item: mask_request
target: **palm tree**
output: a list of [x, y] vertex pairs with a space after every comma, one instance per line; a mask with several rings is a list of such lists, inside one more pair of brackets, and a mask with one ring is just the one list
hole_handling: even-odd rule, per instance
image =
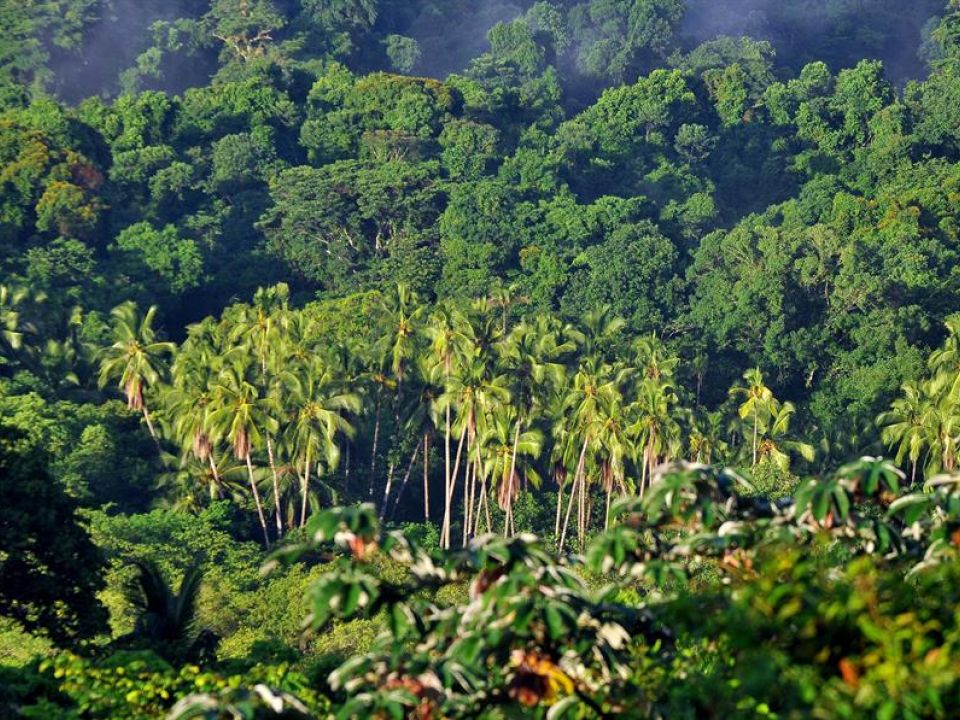
[[594, 457], [588, 457], [588, 450], [596, 441], [608, 417], [608, 413], [622, 405], [622, 387], [629, 373], [624, 369], [601, 362], [594, 356], [589, 356], [581, 360], [581, 364], [572, 381], [570, 390], [565, 399], [566, 411], [571, 414], [574, 425], [573, 436], [577, 438], [580, 448], [567, 511], [560, 537], [559, 550], [563, 548], [568, 524], [574, 502], [578, 502], [578, 530], [581, 549], [584, 545], [588, 522], [587, 491], [589, 480], [587, 465]]
[[[449, 382], [452, 374], [457, 353], [457, 343], [458, 337], [454, 327], [452, 315], [448, 308], [440, 306], [433, 313], [424, 329], [429, 345], [427, 352], [428, 367], [438, 372], [444, 389]], [[449, 512], [450, 498], [452, 492], [451, 457], [452, 402], [446, 402], [441, 406], [439, 400], [444, 395], [441, 391], [434, 400], [435, 415], [444, 417], [444, 485], [445, 511], [444, 528], [448, 519], [445, 515]]]
[[159, 448], [159, 440], [151, 419], [145, 398], [145, 390], [160, 380], [164, 367], [164, 358], [175, 351], [174, 343], [158, 341], [153, 325], [158, 307], [153, 306], [141, 317], [134, 302], [127, 302], [112, 310], [114, 343], [102, 353], [99, 381], [100, 387], [104, 387], [111, 379], [119, 378], [118, 388], [125, 394], [128, 407], [132, 410], [142, 412], [150, 433]]
[[445, 500], [445, 512], [441, 540], [445, 534], [449, 544], [452, 519], [452, 500], [458, 475], [464, 442], [466, 440], [466, 453], [464, 495], [464, 543], [467, 536], [472, 514], [472, 503], [475, 490], [477, 472], [480, 461], [476, 442], [478, 435], [485, 432], [489, 414], [496, 407], [509, 401], [508, 378], [504, 375], [492, 375], [490, 364], [476, 354], [472, 357], [465, 358], [462, 365], [458, 365], [450, 379], [444, 392], [437, 400], [438, 409], [444, 413], [450, 407], [457, 413], [454, 426], [460, 433], [456, 459], [451, 474], [451, 481]]
[[252, 305], [237, 307], [230, 318], [229, 339], [236, 344], [238, 340], [254, 349], [260, 365], [261, 374], [265, 376], [267, 372], [267, 362], [270, 346], [276, 339], [278, 327], [282, 327], [289, 319], [288, 307], [289, 295], [289, 287], [283, 282], [272, 287], [260, 288], [255, 293]]
[[133, 631], [122, 640], [145, 642], [160, 655], [172, 662], [200, 659], [199, 655], [204, 651], [211, 652], [215, 643], [210, 643], [211, 633], [197, 633], [196, 628], [197, 605], [203, 574], [199, 564], [192, 565], [185, 572], [178, 588], [175, 592], [157, 565], [151, 561], [135, 561], [137, 576], [133, 584], [126, 591], [128, 601], [135, 607], [137, 614]]
[[10, 357], [23, 347], [24, 334], [36, 330], [33, 326], [24, 320], [23, 315], [24, 308], [31, 297], [31, 293], [28, 287], [0, 284], [0, 356]]
[[214, 388], [212, 404], [208, 417], [208, 431], [213, 441], [226, 440], [232, 447], [234, 456], [246, 464], [251, 491], [256, 507], [266, 546], [271, 544], [251, 458], [252, 451], [262, 445], [266, 433], [275, 433], [277, 428], [275, 403], [269, 398], [261, 396], [259, 389], [245, 379], [242, 367], [228, 366], [221, 373]]
[[763, 376], [760, 370], [758, 368], [748, 370], [743, 375], [743, 379], [747, 382], [745, 387], [735, 387], [730, 390], [730, 396], [743, 395], [746, 399], [738, 408], [740, 419], [752, 418], [753, 429], [752, 450], [752, 466], [756, 466], [758, 459], [758, 450], [759, 430], [761, 425], [770, 414], [770, 404], [773, 399], [773, 392], [765, 386]]
[[791, 402], [781, 403], [775, 400], [771, 400], [769, 408], [769, 423], [764, 432], [765, 438], [760, 446], [759, 453], [761, 458], [772, 462], [783, 471], [788, 472], [790, 465], [789, 451], [795, 452], [808, 462], [813, 462], [815, 457], [815, 451], [812, 445], [799, 441], [788, 436], [790, 422], [797, 409]]
[[[540, 315], [532, 322], [522, 321], [498, 344], [501, 362], [511, 383], [511, 401], [517, 411], [515, 415], [514, 442], [518, 445], [522, 433], [532, 425], [535, 414], [543, 410], [543, 404], [553, 388], [562, 386], [566, 376], [566, 366], [559, 360], [576, 349], [575, 343], [569, 339], [561, 341], [561, 331], [569, 328], [561, 328], [546, 315]], [[505, 495], [507, 504], [506, 510], [508, 528], [512, 526], [512, 506], [516, 493], [515, 488]], [[511, 457], [516, 457], [519, 451], [514, 451]]]
[[541, 479], [532, 464], [541, 454], [544, 442], [543, 433], [537, 429], [529, 429], [518, 434], [515, 429], [521, 426], [514, 418], [517, 414], [516, 407], [506, 406], [494, 413], [485, 433], [479, 440], [483, 458], [482, 475], [495, 481], [498, 505], [505, 515], [504, 535], [509, 536], [514, 532], [513, 524], [512, 503], [519, 491], [521, 471], [537, 488]]
[[877, 417], [877, 423], [881, 428], [881, 439], [888, 448], [896, 447], [895, 461], [902, 465], [904, 459], [909, 459], [911, 466], [911, 484], [915, 484], [917, 466], [926, 444], [926, 430], [924, 426], [924, 406], [925, 400], [921, 386], [915, 383], [909, 382], [902, 385], [903, 396], [893, 401], [891, 409]]
[[928, 361], [928, 365], [934, 375], [934, 385], [936, 391], [945, 390], [949, 395], [960, 398], [960, 314], [955, 314], [947, 318], [944, 324], [948, 333], [947, 337], [942, 346], [931, 354]]
[[643, 494], [644, 488], [652, 478], [654, 468], [660, 464], [662, 456], [679, 433], [679, 426], [674, 417], [676, 404], [678, 400], [671, 384], [650, 378], [644, 378], [639, 384], [637, 390], [637, 398], [631, 407], [631, 414], [637, 418], [631, 428], [631, 433], [636, 439], [638, 448], [642, 448], [640, 493]]
[[[245, 481], [247, 470], [243, 464], [229, 464], [229, 458], [222, 456], [215, 458], [213, 463], [200, 461], [191, 452], [182, 455], [175, 466], [158, 475], [158, 486], [174, 498], [171, 505], [180, 510], [197, 514], [212, 501], [228, 498], [235, 502], [240, 502], [245, 498], [248, 492], [245, 487]], [[169, 462], [168, 467], [172, 466], [174, 462]]]
[[300, 527], [306, 523], [307, 509], [311, 471], [316, 461], [323, 460], [328, 469], [333, 469], [338, 465], [340, 457], [340, 438], [354, 438], [355, 430], [343, 413], [359, 413], [362, 405], [358, 395], [344, 390], [328, 366], [318, 358], [314, 358], [310, 363], [302, 365], [299, 372], [294, 374], [295, 386], [289, 391], [295, 414], [291, 427], [293, 449], [298, 466], [303, 468], [301, 492]]

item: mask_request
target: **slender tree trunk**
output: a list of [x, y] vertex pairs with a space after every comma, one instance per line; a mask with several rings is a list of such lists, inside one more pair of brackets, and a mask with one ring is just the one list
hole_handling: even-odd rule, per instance
[[508, 482], [506, 506], [506, 528], [505, 535], [510, 538], [510, 522], [512, 518], [513, 490], [514, 477], [521, 424], [518, 416], [515, 433], [510, 469], [507, 481]]
[[369, 490], [368, 495], [372, 500], [375, 487], [375, 476], [377, 453], [381, 419], [382, 386], [379, 386], [377, 394], [377, 403], [376, 408], [374, 433], [372, 446], [370, 470]]
[[381, 522], [386, 514], [386, 510], [388, 505], [391, 491], [395, 467], [395, 463], [392, 459], [388, 466], [388, 471], [383, 499], [381, 505], [380, 516]]
[[475, 461], [469, 459], [469, 446], [468, 451], [463, 509], [463, 520], [462, 547], [466, 547], [469, 539], [472, 526], [473, 514], [473, 504], [475, 492], [476, 475], [477, 469]]
[[555, 539], [559, 539], [560, 529], [560, 523], [562, 512], [562, 493], [563, 487], [559, 478], [559, 474], [555, 474], [558, 485], [557, 500], [555, 524], [555, 531], [554, 535]]
[[270, 541], [265, 517], [262, 504], [255, 480], [251, 458], [249, 453], [247, 453], [245, 459], [248, 471], [249, 480], [257, 511], [260, 524], [263, 532], [266, 548], [270, 548]]
[[757, 451], [758, 429], [758, 414], [755, 410], [754, 417], [753, 437], [752, 462], [752, 466], [755, 467], [757, 463]]
[[309, 482], [311, 470], [311, 449], [308, 442], [305, 458], [305, 464], [303, 480], [301, 491], [301, 498], [300, 527], [304, 527], [306, 522], [309, 488]]
[[916, 473], [917, 467], [917, 463], [916, 461], [912, 461], [911, 478], [911, 485], [915, 484]]
[[481, 477], [480, 486], [479, 484], [476, 500], [476, 509], [472, 514], [473, 516], [472, 523], [472, 531], [471, 536], [475, 538], [479, 535], [479, 531], [481, 519], [486, 486], [485, 478]]
[[586, 533], [587, 514], [586, 503], [586, 492], [587, 480], [584, 467], [579, 491], [578, 524], [578, 543], [579, 553], [583, 551], [585, 533]]
[[483, 504], [487, 533], [493, 533], [493, 525], [490, 508], [489, 497], [489, 491], [487, 487], [486, 479], [484, 477], [482, 493]]
[[646, 445], [643, 452], [642, 467], [640, 491], [640, 498], [643, 499], [645, 487], [647, 481], [648, 459], [648, 448]]
[[418, 441], [399, 488], [391, 510], [390, 517], [391, 521], [393, 519], [399, 506], [400, 502], [408, 483], [417, 458], [420, 452], [420, 445]]
[[562, 553], [574, 501], [577, 491], [579, 483], [579, 475], [578, 471], [575, 475], [571, 488], [571, 492], [568, 501], [567, 509], [565, 514], [561, 532], [559, 533], [558, 548], [558, 553]]
[[269, 463], [272, 475], [273, 493], [275, 501], [276, 523], [278, 538], [283, 535], [282, 514], [279, 495], [279, 483], [273, 450], [272, 439], [267, 433], [266, 441]]
[[222, 499], [224, 495], [219, 472], [215, 461], [213, 457], [212, 451], [208, 456], [209, 463], [217, 489], [216, 495], [218, 499]]
[[424, 434], [424, 454], [422, 459], [423, 473], [424, 516], [424, 521], [429, 521], [430, 500], [429, 493], [429, 457], [430, 449], [429, 434]]
[[346, 443], [345, 454], [345, 466], [344, 489], [344, 496], [348, 498], [351, 470], [351, 445], [349, 441]]
[[445, 449], [445, 488], [449, 487], [451, 483], [451, 447], [450, 443], [451, 423], [451, 411], [448, 403], [445, 413]]
[[611, 503], [613, 487], [612, 481], [607, 490], [604, 530], [607, 531], [609, 530], [609, 526]]
[[572, 486], [566, 514], [562, 530], [558, 547], [558, 552], [562, 552], [573, 505], [577, 497], [577, 490], [581, 485], [582, 481], [581, 477], [585, 462], [585, 457], [590, 437], [586, 437], [583, 444], [578, 463], [574, 481]]
[[141, 410], [150, 434], [157, 448], [158, 452], [163, 452], [160, 443], [159, 438], [154, 426], [145, 401], [143, 400]]
[[441, 544], [444, 549], [450, 549], [451, 542], [452, 508], [452, 503], [461, 457], [464, 441], [467, 429], [465, 425], [459, 439], [455, 462], [452, 472], [449, 477], [445, 490], [445, 510], [441, 533]]

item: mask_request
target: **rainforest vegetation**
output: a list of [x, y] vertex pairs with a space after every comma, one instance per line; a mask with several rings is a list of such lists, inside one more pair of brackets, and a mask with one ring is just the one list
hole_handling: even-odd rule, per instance
[[0, 718], [418, 718], [951, 718], [960, 711], [960, 2], [939, 0], [0, 0]]

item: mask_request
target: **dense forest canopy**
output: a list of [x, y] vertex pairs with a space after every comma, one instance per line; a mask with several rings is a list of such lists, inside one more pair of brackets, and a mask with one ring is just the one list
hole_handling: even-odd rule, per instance
[[[955, 0], [28, 0], [0, 3], [0, 486], [12, 509], [0, 515], [0, 706], [33, 716], [161, 718], [180, 697], [212, 692], [178, 717], [258, 717], [270, 707], [321, 717], [466, 717], [487, 705], [554, 717], [605, 717], [633, 706], [641, 717], [938, 717], [959, 704], [960, 673], [946, 648], [960, 636], [951, 608], [960, 590], [953, 554], [960, 545], [960, 273], [960, 4]], [[882, 636], [912, 602], [919, 582], [930, 590], [906, 625], [916, 641], [899, 686], [883, 685], [895, 653]], [[772, 633], [763, 597], [781, 582], [803, 622]], [[859, 592], [875, 599], [875, 626], [866, 629], [852, 598]], [[528, 618], [505, 640], [496, 617]], [[833, 648], [809, 648], [811, 636], [843, 636]], [[124, 686], [114, 673], [140, 672], [142, 687]], [[593, 587], [616, 575], [616, 589], [597, 597]], [[307, 613], [319, 635], [299, 635]]]

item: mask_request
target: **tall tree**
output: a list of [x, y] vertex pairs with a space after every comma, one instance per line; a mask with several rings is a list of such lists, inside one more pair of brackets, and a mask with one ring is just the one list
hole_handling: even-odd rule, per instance
[[150, 416], [145, 396], [145, 389], [159, 382], [166, 368], [164, 359], [175, 351], [175, 344], [158, 340], [153, 326], [157, 311], [157, 306], [151, 306], [147, 312], [141, 316], [135, 303], [127, 302], [115, 308], [111, 314], [114, 343], [102, 353], [99, 381], [102, 388], [114, 378], [118, 378], [118, 386], [125, 396], [129, 409], [142, 412], [151, 436], [160, 448], [159, 439]]

